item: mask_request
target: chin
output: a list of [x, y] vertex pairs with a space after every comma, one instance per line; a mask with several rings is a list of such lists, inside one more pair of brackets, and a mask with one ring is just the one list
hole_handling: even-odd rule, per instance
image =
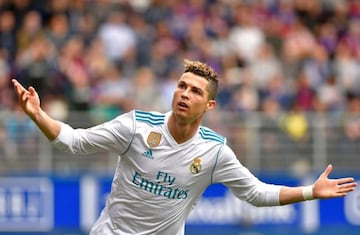
[[175, 116], [179, 116], [183, 117], [187, 116], [187, 113], [185, 111], [177, 110], [172, 111], [174, 112]]
[[174, 110], [173, 112], [175, 117], [178, 119], [182, 120], [188, 118], [188, 113], [184, 111], [178, 110]]

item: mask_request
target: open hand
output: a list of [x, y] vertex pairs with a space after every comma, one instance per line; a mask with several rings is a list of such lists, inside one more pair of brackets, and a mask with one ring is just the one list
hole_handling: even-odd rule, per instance
[[346, 194], [352, 191], [354, 191], [357, 184], [352, 177], [343, 178], [335, 179], [329, 179], [328, 177], [331, 172], [333, 168], [332, 165], [328, 165], [324, 172], [322, 173], [314, 184], [313, 187], [313, 194], [314, 198], [322, 199], [326, 198], [341, 197], [346, 196]]

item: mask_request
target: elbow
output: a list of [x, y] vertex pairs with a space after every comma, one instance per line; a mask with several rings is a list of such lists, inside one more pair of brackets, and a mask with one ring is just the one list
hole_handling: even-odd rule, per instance
[[256, 200], [254, 201], [248, 201], [250, 204], [256, 207], [266, 207], [279, 206], [279, 204], [277, 203], [270, 203], [266, 201], [260, 200]]
[[262, 200], [262, 198], [258, 196], [255, 196], [251, 197], [245, 198], [245, 201], [252, 205], [253, 206], [258, 207], [262, 207], [266, 206], [264, 202], [264, 200]]
[[268, 206], [261, 201], [259, 200], [252, 200], [254, 201], [249, 201], [247, 202], [256, 207], [263, 207]]
[[277, 194], [263, 193], [257, 192], [259, 193], [253, 196], [254, 197], [247, 198], [247, 202], [256, 207], [267, 207], [276, 206], [280, 206], [280, 203], [279, 198]]

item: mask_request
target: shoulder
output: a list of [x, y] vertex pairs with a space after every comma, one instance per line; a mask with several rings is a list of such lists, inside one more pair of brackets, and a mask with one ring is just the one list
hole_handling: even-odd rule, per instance
[[147, 123], [147, 124], [152, 126], [163, 125], [165, 122], [165, 114], [158, 112], [152, 111], [148, 111], [134, 110], [134, 116], [136, 121], [138, 122], [142, 122]]
[[206, 140], [213, 141], [223, 144], [227, 143], [226, 142], [226, 138], [223, 136], [217, 133], [211, 129], [207, 127], [203, 126], [200, 126], [199, 130], [199, 134], [203, 140]]

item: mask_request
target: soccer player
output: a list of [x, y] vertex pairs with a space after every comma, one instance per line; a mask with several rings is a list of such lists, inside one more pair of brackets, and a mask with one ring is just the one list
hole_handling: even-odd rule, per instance
[[108, 122], [86, 129], [75, 129], [64, 123], [53, 119], [42, 110], [38, 94], [32, 86], [26, 89], [14, 78], [13, 85], [21, 106], [26, 114], [33, 120], [55, 147], [74, 154], [86, 154], [98, 151], [112, 151], [119, 155], [117, 166], [113, 180], [110, 194], [100, 216], [90, 231], [90, 235], [125, 234], [139, 234], [180, 235], [184, 234], [185, 221], [191, 210], [207, 187], [213, 183], [221, 183], [229, 187], [237, 197], [256, 206], [278, 206], [307, 200], [327, 198], [341, 197], [354, 190], [357, 185], [353, 178], [328, 179], [333, 167], [329, 164], [313, 185], [296, 187], [268, 184], [262, 182], [240, 163], [232, 150], [228, 146], [224, 137], [201, 125], [205, 113], [212, 110], [216, 105], [215, 99], [218, 86], [218, 77], [213, 68], [201, 62], [185, 60], [183, 73], [174, 92], [171, 111], [164, 113], [135, 110], [123, 114]]

